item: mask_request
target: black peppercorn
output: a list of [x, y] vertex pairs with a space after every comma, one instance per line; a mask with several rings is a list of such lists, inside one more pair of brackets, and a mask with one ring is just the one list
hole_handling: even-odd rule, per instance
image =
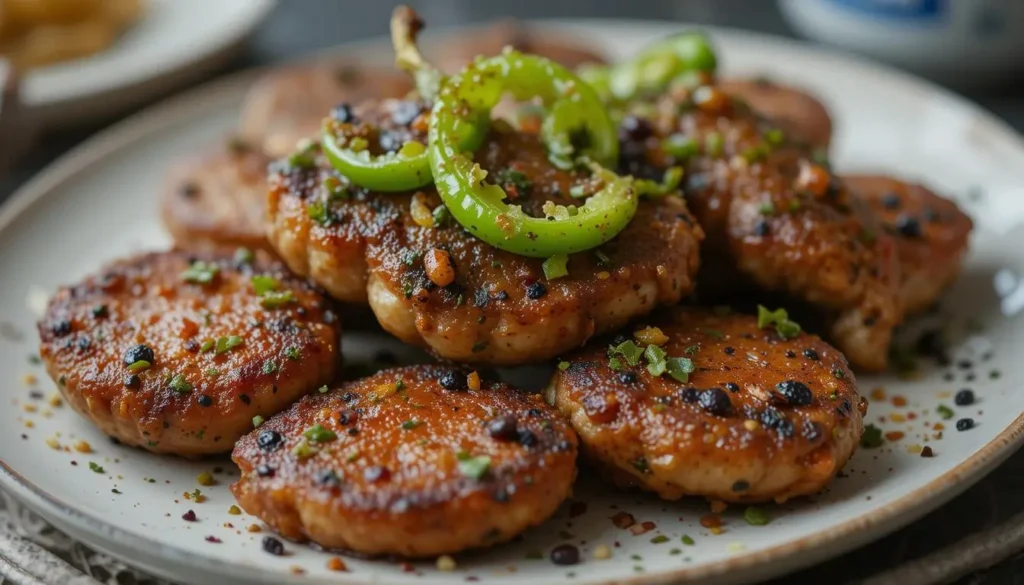
[[524, 447], [532, 447], [536, 445], [538, 441], [536, 435], [527, 429], [519, 429], [517, 433], [518, 442]]
[[882, 205], [887, 209], [897, 209], [901, 206], [901, 201], [899, 195], [894, 192], [889, 192], [882, 195], [881, 200]]
[[763, 219], [759, 219], [754, 226], [753, 231], [753, 235], [760, 237], [764, 237], [768, 235], [770, 231], [770, 227], [768, 222]]
[[257, 436], [257, 443], [260, 449], [267, 452], [275, 451], [281, 447], [283, 443], [283, 438], [281, 434], [272, 430], [267, 429], [259, 432]]
[[551, 551], [550, 556], [551, 561], [557, 565], [574, 565], [579, 563], [579, 551], [576, 546], [568, 544], [564, 544], [556, 547]]
[[904, 236], [911, 238], [919, 238], [923, 236], [923, 232], [920, 223], [917, 218], [906, 215], [901, 215], [896, 218], [895, 227], [898, 232]]
[[813, 348], [805, 349], [803, 353], [806, 358], [816, 361], [818, 361], [820, 358], [817, 352]]
[[735, 351], [735, 348], [731, 346], [728, 346], [724, 348], [724, 353], [727, 355], [734, 355]]
[[355, 123], [356, 118], [351, 108], [348, 104], [342, 103], [334, 107], [331, 111], [331, 115], [335, 121], [343, 123]]
[[710, 413], [717, 415], [726, 415], [732, 410], [732, 404], [727, 393], [723, 390], [719, 388], [710, 388], [699, 393], [698, 400], [698, 404], [705, 410]]
[[790, 406], [806, 406], [813, 403], [813, 393], [806, 385], [801, 382], [793, 380], [787, 380], [777, 384], [776, 389]]
[[275, 468], [266, 464], [261, 464], [256, 468], [256, 472], [259, 477], [273, 477], [276, 472]]
[[141, 378], [137, 375], [131, 374], [126, 376], [123, 383], [125, 387], [133, 390], [137, 389], [141, 387]]
[[955, 394], [954, 403], [958, 406], [969, 406], [975, 402], [975, 396], [973, 391], [969, 389], [962, 389]]
[[633, 115], [629, 115], [622, 119], [620, 127], [620, 137], [636, 141], [641, 141], [646, 139], [652, 135], [653, 131], [653, 127], [646, 119]]
[[59, 320], [51, 325], [51, 331], [55, 337], [61, 337], [70, 334], [72, 330], [72, 323], [68, 320]]
[[634, 384], [637, 380], [637, 376], [635, 372], [629, 371], [625, 371], [619, 373], [618, 377], [621, 383], [626, 384]]
[[731, 488], [733, 492], [742, 492], [746, 491], [751, 487], [748, 481], [743, 480], [739, 480], [734, 482]]
[[206, 395], [200, 395], [197, 400], [199, 406], [204, 407], [209, 407], [213, 405], [213, 400], [210, 396]]
[[275, 556], [283, 556], [285, 553], [285, 549], [283, 544], [279, 539], [269, 536], [265, 536], [262, 541], [262, 547], [265, 552]]
[[975, 426], [974, 420], [970, 418], [964, 418], [957, 421], [956, 425], [957, 431], [965, 431], [971, 429]]
[[685, 402], [689, 403], [696, 402], [699, 397], [699, 393], [697, 389], [692, 387], [688, 387], [683, 389], [680, 393], [680, 398]]
[[335, 487], [340, 485], [341, 481], [337, 474], [333, 470], [327, 469], [317, 471], [315, 478], [317, 483], [322, 486]]
[[455, 391], [466, 390], [468, 387], [468, 383], [466, 375], [464, 373], [453, 370], [448, 370], [442, 374], [439, 380], [440, 383], [443, 388], [450, 391]]
[[544, 284], [538, 281], [531, 284], [527, 287], [527, 297], [532, 300], [536, 300], [546, 296], [547, 290]]
[[739, 385], [733, 382], [730, 382], [725, 384], [726, 389], [733, 393], [736, 393], [740, 391], [740, 389]]
[[513, 441], [518, 439], [517, 424], [517, 420], [515, 416], [510, 414], [506, 414], [495, 418], [487, 423], [487, 430], [489, 435], [493, 438], [503, 441]]
[[153, 350], [145, 345], [141, 344], [132, 347], [125, 351], [123, 358], [123, 362], [125, 366], [129, 366], [139, 361], [145, 361], [151, 364], [155, 361], [155, 356]]

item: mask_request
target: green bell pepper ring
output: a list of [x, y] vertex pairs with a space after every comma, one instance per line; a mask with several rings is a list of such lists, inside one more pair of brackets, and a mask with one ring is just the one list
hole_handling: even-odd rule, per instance
[[[606, 169], [618, 161], [617, 130], [593, 89], [565, 68], [547, 59], [510, 51], [499, 56], [478, 60], [445, 84], [432, 110], [428, 139], [431, 167], [438, 193], [456, 221], [480, 239], [497, 248], [529, 257], [547, 257], [595, 248], [611, 239], [626, 227], [637, 211], [638, 197], [631, 177], [621, 177]], [[543, 218], [530, 217], [518, 206], [508, 205], [506, 193], [500, 186], [485, 183], [487, 172], [471, 160], [462, 145], [466, 136], [475, 134], [506, 91], [523, 100], [539, 97], [548, 111], [540, 131], [554, 165], [559, 166], [575, 159], [586, 158], [603, 187], [577, 209], [547, 203]], [[581, 132], [586, 135], [586, 142], [580, 149], [575, 146]]]
[[384, 192], [396, 192], [412, 190], [425, 186], [433, 182], [426, 146], [418, 142], [408, 142], [397, 152], [376, 156], [371, 154], [365, 144], [361, 149], [353, 148], [352, 142], [362, 139], [354, 138], [342, 142], [337, 138], [330, 122], [325, 120], [321, 136], [323, 153], [334, 168], [352, 182], [368, 189]]

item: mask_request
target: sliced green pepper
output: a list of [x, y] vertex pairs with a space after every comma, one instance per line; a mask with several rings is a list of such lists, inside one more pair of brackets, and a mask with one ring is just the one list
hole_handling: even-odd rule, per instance
[[[618, 161], [617, 130], [593, 89], [564, 67], [544, 58], [508, 51], [501, 55], [477, 61], [445, 83], [432, 111], [428, 139], [431, 166], [437, 190], [453, 217], [475, 236], [497, 248], [530, 257], [545, 257], [582, 251], [599, 246], [614, 237], [629, 223], [637, 209], [638, 197], [631, 177], [621, 177], [606, 169]], [[549, 202], [545, 207], [546, 217], [538, 218], [527, 215], [519, 206], [510, 205], [502, 187], [484, 182], [488, 172], [473, 162], [462, 145], [468, 136], [478, 132], [481, 123], [506, 92], [521, 100], [539, 97], [548, 111], [540, 131], [553, 164], [558, 166], [585, 159], [603, 186], [581, 206], [572, 209]], [[579, 137], [585, 137], [582, 146], [577, 146]]]
[[[333, 167], [355, 184], [375, 191], [396, 192], [413, 190], [430, 184], [432, 180], [428, 153], [425, 145], [415, 141], [407, 142], [399, 151], [382, 155], [372, 155], [365, 139], [351, 134], [354, 126], [327, 118], [324, 122], [321, 134], [324, 154]], [[423, 24], [415, 13], [407, 7], [400, 7], [394, 11], [391, 23], [392, 40], [396, 53], [396, 63], [400, 68], [409, 72], [414, 78], [419, 96], [427, 101], [434, 98], [443, 79], [441, 72], [425, 61], [417, 49], [415, 40]], [[467, 135], [466, 148], [474, 149], [483, 135]]]
[[670, 36], [649, 46], [631, 59], [613, 66], [587, 66], [579, 71], [580, 76], [590, 83], [605, 101], [624, 101], [663, 91], [673, 83], [687, 80], [691, 76], [695, 78], [701, 74], [713, 74], [717, 66], [717, 59], [708, 39], [702, 33], [690, 32]]

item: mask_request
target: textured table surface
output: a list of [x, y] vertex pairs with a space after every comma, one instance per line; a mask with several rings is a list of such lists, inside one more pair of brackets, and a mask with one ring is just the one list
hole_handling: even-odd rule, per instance
[[[954, 555], [960, 541], [974, 532], [992, 527], [1024, 511], [1024, 452], [1020, 453], [976, 486], [940, 510], [905, 529], [868, 546], [824, 564], [777, 581], [781, 583], [811, 584], [856, 582], [952, 545], [947, 557]], [[772, 2], [765, 0], [589, 0], [517, 0], [509, 4], [487, 0], [434, 0], [412, 3], [434, 27], [484, 21], [503, 16], [531, 18], [603, 17], [612, 18], [647, 18], [735, 27], [787, 36], [793, 36]], [[352, 0], [284, 0], [258, 30], [240, 58], [231, 66], [231, 70], [272, 63], [337, 43], [381, 34], [393, 4], [390, 0], [359, 2]], [[43, 536], [44, 543], [77, 568], [88, 568], [98, 580], [111, 583], [126, 582], [125, 567], [57, 534], [22, 512], [16, 519], [0, 497], [0, 530], [18, 526], [20, 531]], [[17, 187], [61, 154], [104, 126], [98, 126], [49, 135], [7, 175], [0, 175], [0, 201], [9, 196]], [[1017, 82], [1001, 89], [965, 94], [1020, 130], [1024, 130], [1024, 83]], [[1019, 557], [952, 582], [964, 584], [1024, 584], [1024, 557]], [[914, 581], [904, 578], [901, 582], [908, 585]]]

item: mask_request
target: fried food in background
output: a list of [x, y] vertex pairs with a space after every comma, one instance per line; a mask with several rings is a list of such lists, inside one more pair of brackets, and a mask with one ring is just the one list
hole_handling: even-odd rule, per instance
[[9, 59], [17, 69], [28, 69], [88, 56], [109, 48], [124, 30], [138, 19], [142, 12], [141, 0], [0, 0], [0, 56]]

